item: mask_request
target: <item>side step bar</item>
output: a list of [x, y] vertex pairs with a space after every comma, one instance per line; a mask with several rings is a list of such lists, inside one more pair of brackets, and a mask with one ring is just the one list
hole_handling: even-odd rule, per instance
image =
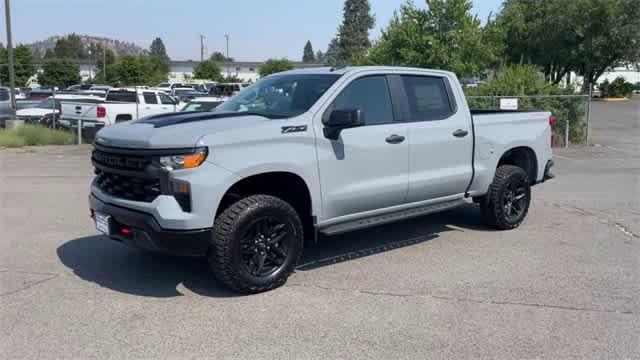
[[456, 199], [456, 200], [421, 206], [409, 209], [358, 219], [327, 226], [318, 230], [323, 234], [328, 235], [334, 235], [370, 227], [426, 215], [448, 210], [468, 203], [462, 199]]

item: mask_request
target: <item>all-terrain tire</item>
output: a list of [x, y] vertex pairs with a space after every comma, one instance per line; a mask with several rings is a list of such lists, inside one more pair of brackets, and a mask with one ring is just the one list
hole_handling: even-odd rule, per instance
[[[480, 202], [481, 215], [484, 223], [497, 229], [502, 230], [508, 230], [516, 228], [523, 222], [528, 212], [531, 199], [531, 192], [530, 183], [527, 174], [522, 168], [511, 165], [501, 165], [496, 171], [494, 179], [487, 193]], [[511, 207], [508, 193], [514, 188], [518, 189], [522, 197], [518, 203], [521, 207], [520, 211], [515, 215], [510, 215]]]
[[[288, 203], [276, 197], [265, 195], [252, 195], [239, 200], [230, 206], [215, 219], [212, 243], [207, 258], [216, 279], [224, 285], [241, 294], [252, 294], [267, 291], [283, 285], [294, 270], [302, 254], [303, 242], [303, 229], [301, 221], [295, 209]], [[286, 256], [282, 256], [282, 264], [278, 265], [272, 264], [277, 269], [272, 273], [262, 277], [252, 273], [250, 267], [255, 265], [253, 261], [242, 257], [246, 255], [247, 230], [265, 218], [281, 223], [286, 231]]]

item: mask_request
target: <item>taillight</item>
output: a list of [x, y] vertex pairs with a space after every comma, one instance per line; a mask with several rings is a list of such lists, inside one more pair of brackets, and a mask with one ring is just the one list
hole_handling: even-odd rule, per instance
[[101, 106], [97, 106], [96, 110], [98, 119], [99, 118], [102, 118], [106, 116], [106, 110], [105, 108]]

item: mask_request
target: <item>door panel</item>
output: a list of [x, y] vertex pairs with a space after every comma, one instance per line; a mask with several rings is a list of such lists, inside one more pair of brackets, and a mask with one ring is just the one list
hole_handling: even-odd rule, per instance
[[[317, 115], [315, 121], [316, 127], [318, 156], [323, 205], [323, 221], [342, 216], [398, 205], [404, 203], [408, 188], [408, 157], [407, 124], [396, 121], [386, 76], [377, 75], [362, 77], [354, 80], [344, 88], [325, 112]], [[332, 141], [323, 137], [322, 117], [330, 114], [334, 110], [360, 110], [365, 125], [342, 130], [338, 140]]]
[[341, 216], [402, 204], [406, 197], [408, 182], [408, 141], [397, 144], [389, 144], [386, 140], [390, 135], [407, 136], [406, 124], [395, 123], [386, 125], [366, 126], [343, 130], [339, 141], [331, 141], [324, 138], [318, 138], [318, 150], [320, 173], [325, 220]]
[[409, 137], [409, 188], [407, 202], [412, 202], [433, 199], [463, 193], [466, 189], [472, 177], [472, 163], [473, 135], [471, 127], [470, 114], [460, 111], [456, 111], [455, 100], [452, 93], [448, 91], [445, 78], [433, 77], [403, 76], [409, 115], [408, 129]]

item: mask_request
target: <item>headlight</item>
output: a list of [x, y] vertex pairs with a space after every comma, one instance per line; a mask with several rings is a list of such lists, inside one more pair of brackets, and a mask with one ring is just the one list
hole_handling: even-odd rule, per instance
[[175, 170], [188, 169], [195, 168], [201, 165], [205, 160], [207, 156], [207, 148], [201, 147], [203, 148], [197, 148], [192, 152], [180, 154], [172, 155], [160, 156], [158, 159], [159, 163], [168, 170]]

